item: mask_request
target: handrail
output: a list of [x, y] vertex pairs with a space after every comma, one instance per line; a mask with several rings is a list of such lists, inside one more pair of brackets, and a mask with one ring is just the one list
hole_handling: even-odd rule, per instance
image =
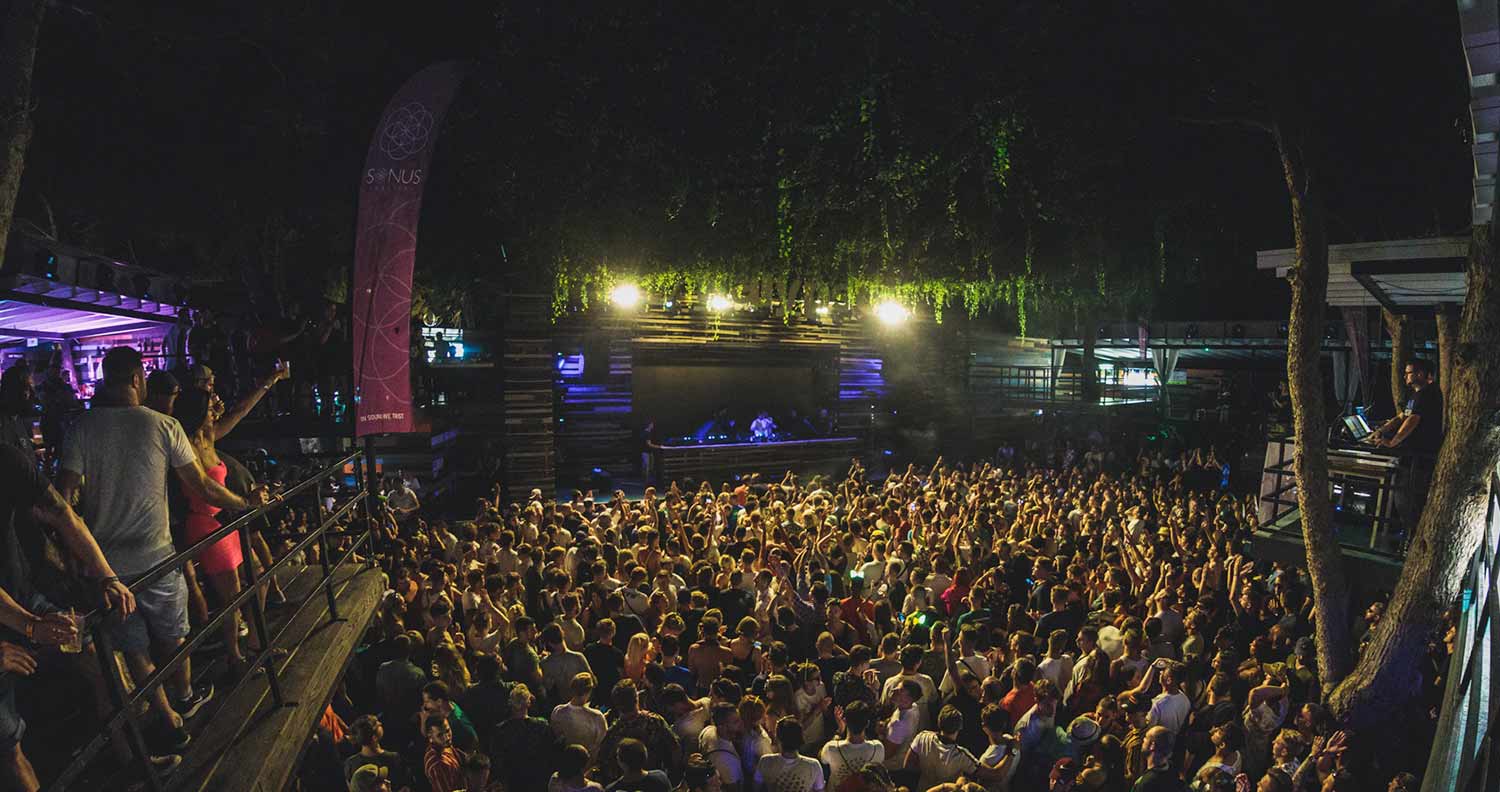
[[[163, 781], [151, 764], [137, 709], [209, 636], [218, 632], [230, 615], [249, 605], [263, 648], [257, 663], [264, 667], [274, 704], [278, 707], [286, 704], [281, 693], [273, 653], [268, 650], [285, 636], [288, 627], [321, 592], [327, 597], [331, 621], [339, 621], [333, 588], [334, 576], [367, 542], [374, 549], [373, 521], [366, 519], [366, 531], [332, 531], [356, 507], [364, 504], [366, 518], [370, 517], [370, 492], [360, 460], [364, 452], [356, 451], [321, 469], [284, 492], [273, 501], [251, 509], [184, 550], [157, 564], [128, 586], [133, 593], [140, 592], [173, 571], [178, 570], [223, 539], [238, 530], [249, 584], [200, 627], [144, 680], [136, 681], [134, 690], [127, 695], [118, 673], [104, 608], [96, 608], [84, 617], [84, 626], [90, 630], [114, 710], [99, 730], [48, 788], [49, 792], [63, 792], [76, 782], [114, 734], [124, 728], [134, 757], [153, 792], [164, 790]], [[251, 522], [289, 504], [290, 499], [315, 487], [315, 497], [321, 494], [321, 482], [342, 472], [352, 462], [359, 480], [359, 491], [260, 573], [255, 572], [249, 536]], [[261, 588], [315, 542], [319, 543], [322, 578], [293, 610], [274, 636], [268, 634], [260, 602]], [[355, 539], [335, 563], [330, 561], [329, 536]], [[231, 696], [256, 676], [245, 673], [226, 695]]]
[[[147, 588], [171, 572], [181, 568], [220, 540], [243, 527], [251, 521], [284, 504], [286, 500], [304, 491], [311, 485], [336, 472], [341, 471], [346, 464], [360, 457], [363, 452], [354, 452], [284, 492], [268, 503], [259, 505], [182, 551], [155, 565], [129, 586], [133, 594]], [[91, 619], [100, 616], [100, 609], [89, 614]]]
[[1449, 660], [1441, 711], [1422, 786], [1422, 792], [1467, 792], [1484, 788], [1494, 779], [1484, 777], [1494, 772], [1486, 753], [1496, 752], [1491, 731], [1500, 701], [1494, 690], [1500, 677], [1500, 467], [1490, 475], [1490, 494], [1483, 538], [1469, 565], [1461, 593], [1454, 651]]

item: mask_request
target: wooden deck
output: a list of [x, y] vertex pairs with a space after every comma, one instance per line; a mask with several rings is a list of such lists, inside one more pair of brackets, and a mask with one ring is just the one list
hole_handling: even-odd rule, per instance
[[[194, 739], [168, 788], [171, 792], [280, 792], [287, 787], [316, 726], [339, 683], [353, 653], [375, 613], [385, 585], [381, 571], [350, 563], [334, 575], [340, 622], [330, 622], [325, 595], [319, 593], [295, 619], [276, 646], [290, 650], [279, 666], [279, 680], [287, 705], [276, 709], [264, 674], [260, 674], [219, 705], [211, 715], [201, 716], [194, 725]], [[321, 573], [314, 567], [301, 573], [287, 592], [295, 602], [317, 583]]]

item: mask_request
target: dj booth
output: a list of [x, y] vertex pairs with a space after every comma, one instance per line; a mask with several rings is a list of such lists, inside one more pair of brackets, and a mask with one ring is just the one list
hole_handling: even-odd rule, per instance
[[768, 476], [778, 476], [787, 471], [836, 473], [847, 469], [850, 459], [867, 447], [867, 442], [857, 437], [830, 437], [826, 438], [757, 442], [730, 442], [682, 444], [650, 444], [648, 448], [656, 481], [661, 483], [688, 478], [707, 478], [722, 479], [735, 474], [758, 473]]
[[[1394, 554], [1401, 552], [1394, 498], [1398, 485], [1398, 470], [1402, 457], [1366, 446], [1331, 444], [1327, 452], [1331, 501], [1334, 509], [1334, 521], [1340, 543], [1347, 547]], [[1264, 528], [1280, 528], [1300, 532], [1300, 520], [1294, 519], [1298, 510], [1296, 477], [1293, 468], [1297, 445], [1291, 437], [1269, 439], [1266, 446], [1259, 502], [1259, 524]]]

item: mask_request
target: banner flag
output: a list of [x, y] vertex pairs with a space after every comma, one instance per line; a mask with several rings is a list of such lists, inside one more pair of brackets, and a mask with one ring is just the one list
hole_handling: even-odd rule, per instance
[[356, 436], [411, 431], [413, 426], [410, 373], [410, 324], [412, 279], [422, 198], [435, 138], [461, 78], [461, 69], [455, 61], [431, 65], [409, 79], [389, 102], [373, 136], [360, 180], [353, 288], [350, 295], [353, 320], [353, 371], [357, 405]]

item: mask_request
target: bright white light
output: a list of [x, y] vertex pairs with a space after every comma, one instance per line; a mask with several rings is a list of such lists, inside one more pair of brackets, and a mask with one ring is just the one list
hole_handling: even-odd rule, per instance
[[815, 313], [820, 316], [827, 316], [830, 312], [829, 306], [824, 305], [820, 305], [815, 308]]
[[623, 283], [614, 287], [611, 293], [611, 300], [618, 307], [626, 309], [634, 308], [640, 303], [642, 296], [638, 287], [630, 283]]
[[452, 345], [453, 349], [453, 356], [457, 359], [464, 359], [466, 351], [463, 343], [455, 343]]
[[889, 325], [901, 324], [909, 318], [910, 313], [905, 306], [893, 300], [885, 300], [874, 306], [874, 315], [883, 323]]
[[730, 298], [721, 294], [713, 294], [708, 297], [707, 302], [707, 306], [710, 311], [719, 312], [723, 312], [731, 309], [734, 304]]

